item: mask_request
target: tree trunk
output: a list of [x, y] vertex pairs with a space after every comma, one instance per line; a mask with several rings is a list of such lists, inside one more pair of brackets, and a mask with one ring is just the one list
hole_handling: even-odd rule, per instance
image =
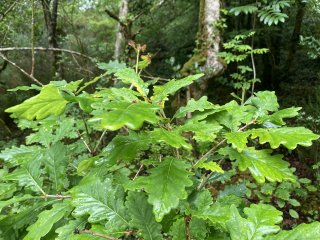
[[217, 25], [220, 17], [220, 0], [200, 0], [199, 25], [198, 39], [197, 54], [193, 55], [191, 59], [186, 63], [184, 65], [181, 71], [181, 75], [187, 75], [193, 73], [195, 66], [200, 66], [205, 74], [205, 75], [201, 80], [199, 86], [193, 86], [191, 90], [193, 97], [198, 98], [201, 96], [208, 86], [208, 81], [214, 77], [222, 74], [225, 69], [225, 65], [222, 60], [218, 56], [220, 49], [220, 43], [221, 41], [220, 32]]
[[[58, 11], [58, 5], [59, 1], [57, 0], [52, 0], [54, 1], [48, 0], [41, 0], [43, 11], [46, 27], [47, 31], [48, 45], [49, 48], [59, 48], [58, 43], [57, 25]], [[62, 67], [59, 63], [60, 58], [58, 53], [56, 52], [52, 52], [53, 64], [54, 69], [60, 76], [62, 73]], [[52, 7], [51, 5], [52, 2]]]
[[[119, 60], [120, 57], [123, 52], [123, 45], [124, 37], [122, 32], [120, 23], [117, 24], [116, 37], [114, 53], [114, 58], [115, 60]], [[122, 20], [126, 19], [128, 15], [128, 0], [122, 0], [119, 11], [119, 19]]]
[[306, 3], [300, 0], [296, 0], [297, 7], [297, 11], [296, 15], [294, 28], [292, 34], [290, 42], [288, 54], [286, 66], [286, 70], [289, 71], [291, 67], [292, 63], [294, 59], [297, 48], [298, 42], [299, 44], [299, 39], [301, 31], [302, 23], [305, 12]]

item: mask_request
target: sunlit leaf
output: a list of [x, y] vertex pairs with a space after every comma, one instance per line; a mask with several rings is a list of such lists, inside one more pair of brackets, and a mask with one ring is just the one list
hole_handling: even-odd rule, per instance
[[62, 114], [68, 102], [64, 99], [60, 93], [58, 88], [52, 85], [45, 85], [39, 94], [26, 100], [22, 103], [18, 105], [9, 108], [4, 111], [11, 113], [11, 117], [18, 118], [24, 118], [30, 120], [36, 119], [38, 120], [43, 119], [51, 115], [55, 115], [57, 116]]

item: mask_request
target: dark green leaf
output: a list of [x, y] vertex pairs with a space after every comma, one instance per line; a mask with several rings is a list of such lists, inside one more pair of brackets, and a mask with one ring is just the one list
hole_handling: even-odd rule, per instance
[[138, 229], [142, 236], [146, 240], [159, 240], [163, 239], [161, 233], [161, 225], [155, 221], [154, 216], [152, 212], [152, 206], [147, 202], [147, 198], [144, 193], [130, 192], [127, 199], [126, 205], [128, 209], [128, 212], [132, 220], [131, 219], [130, 225]]

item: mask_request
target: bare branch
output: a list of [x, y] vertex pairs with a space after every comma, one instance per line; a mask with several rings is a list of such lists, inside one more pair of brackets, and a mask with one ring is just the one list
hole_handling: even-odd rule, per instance
[[33, 76], [29, 74], [15, 63], [10, 60], [4, 55], [0, 52], [0, 57], [12, 65], [20, 71], [25, 75], [38, 84], [42, 86], [43, 86], [43, 84]]
[[54, 194], [56, 195], [54, 195], [47, 194], [41, 197], [45, 198], [49, 198], [64, 199], [68, 199], [72, 197], [68, 195]]
[[35, 62], [35, 31], [34, 32], [35, 24], [35, 16], [34, 18], [35, 12], [35, 4], [34, 0], [32, 0], [32, 21], [31, 25], [32, 29], [31, 30], [31, 42], [32, 50], [31, 48], [32, 56], [32, 64], [31, 71], [30, 75], [33, 76], [34, 76]]
[[[76, 55], [81, 57], [86, 58], [92, 61], [94, 61], [94, 59], [93, 58], [81, 53], [71, 50], [67, 49], [55, 48], [35, 47], [34, 49], [37, 51], [49, 51], [64, 52], [69, 53], [73, 55]], [[32, 49], [33, 48], [27, 47], [10, 47], [6, 48], [0, 48], [0, 52], [17, 51], [28, 51]]]
[[9, 13], [13, 10], [15, 6], [18, 2], [18, 0], [14, 2], [9, 6], [9, 7], [4, 13], [0, 13], [0, 21], [2, 21], [8, 13]]

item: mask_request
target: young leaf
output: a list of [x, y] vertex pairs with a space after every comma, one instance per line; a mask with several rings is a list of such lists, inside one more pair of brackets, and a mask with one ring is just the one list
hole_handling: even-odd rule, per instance
[[156, 128], [151, 132], [149, 133], [151, 138], [156, 142], [164, 142], [169, 145], [175, 148], [178, 148], [183, 147], [186, 149], [191, 150], [192, 148], [192, 146], [188, 143], [186, 141], [180, 134], [173, 132], [171, 132], [162, 128]]
[[249, 135], [250, 137], [250, 133], [248, 131], [246, 132], [230, 132], [225, 134], [226, 140], [227, 138], [227, 143], [232, 144], [232, 147], [237, 149], [240, 153], [241, 152], [246, 148], [248, 140], [247, 139]]
[[126, 228], [129, 224], [125, 214], [126, 210], [123, 204], [122, 192], [118, 189], [113, 188], [111, 182], [108, 178], [102, 183], [97, 176], [93, 176], [93, 177], [86, 179], [86, 181], [72, 189], [72, 202], [75, 207], [74, 214], [76, 216], [83, 216], [88, 214], [90, 215], [88, 219], [89, 223], [94, 223], [99, 222], [103, 220], [108, 220], [107, 224], [109, 231], [120, 231]]
[[93, 105], [93, 107], [98, 107], [98, 110], [95, 110], [91, 113], [95, 116], [88, 121], [93, 122], [99, 122], [99, 127], [103, 129], [114, 131], [119, 129], [126, 125], [130, 129], [136, 130], [142, 127], [144, 121], [154, 124], [158, 122], [159, 118], [156, 114], [158, 107], [148, 103], [142, 102], [133, 103], [125, 102], [109, 102], [103, 104], [103, 106], [98, 105]]
[[220, 149], [219, 153], [223, 155], [228, 155], [231, 160], [239, 160], [239, 169], [242, 171], [249, 169], [251, 173], [258, 183], [264, 183], [266, 179], [272, 182], [276, 181], [280, 182], [284, 180], [288, 180], [293, 182], [297, 180], [289, 168], [289, 164], [282, 160], [283, 155], [271, 155], [272, 151], [270, 150], [256, 150], [252, 147], [246, 148], [240, 154], [237, 150], [227, 147], [226, 148]]
[[145, 186], [145, 190], [148, 194], [149, 197], [148, 200], [153, 206], [153, 211], [155, 215], [157, 221], [160, 222], [165, 215], [170, 212], [170, 210], [177, 207], [180, 199], [184, 199], [188, 196], [185, 188], [193, 184], [189, 177], [192, 174], [186, 170], [190, 166], [181, 160], [172, 157], [168, 157], [156, 167], [150, 170], [151, 176], [146, 177], [147, 181], [147, 185]]
[[43, 211], [38, 215], [38, 219], [35, 223], [28, 227], [28, 233], [24, 238], [24, 240], [39, 240], [46, 235], [50, 231], [54, 224], [64, 217], [64, 216], [72, 211], [72, 208], [69, 201], [62, 201], [64, 202], [54, 204], [52, 208], [53, 209]]
[[124, 83], [127, 84], [132, 84], [142, 96], [146, 97], [147, 96], [149, 91], [148, 86], [148, 84], [143, 81], [140, 77], [133, 69], [129, 68], [123, 68], [125, 69], [118, 70], [115, 74], [116, 77]]
[[296, 148], [298, 144], [304, 146], [312, 146], [312, 140], [315, 140], [319, 138], [319, 135], [313, 133], [310, 130], [303, 127], [282, 127], [280, 128], [258, 129], [254, 129], [249, 132], [252, 134], [251, 138], [255, 138], [259, 137], [259, 143], [263, 144], [269, 141], [271, 148], [275, 149], [278, 148], [281, 144], [287, 148], [291, 150]]
[[44, 86], [39, 94], [26, 100], [22, 103], [18, 105], [9, 108], [4, 111], [11, 113], [11, 117], [16, 118], [24, 118], [30, 120], [36, 119], [39, 120], [43, 119], [51, 115], [55, 115], [57, 116], [62, 114], [68, 102], [64, 99], [60, 93], [58, 88], [53, 85], [49, 84], [49, 85]]
[[130, 225], [138, 229], [142, 236], [146, 240], [159, 240], [163, 239], [161, 233], [161, 225], [155, 221], [154, 216], [152, 212], [152, 206], [147, 202], [147, 198], [144, 193], [139, 192], [130, 192], [127, 199], [126, 205], [128, 209], [128, 212], [132, 220], [131, 219]]
[[299, 214], [293, 209], [291, 209], [290, 208], [289, 213], [292, 218], [298, 219], [299, 218]]
[[197, 165], [197, 167], [206, 169], [207, 170], [211, 170], [209, 171], [215, 172], [224, 173], [224, 170], [215, 162], [201, 162], [201, 163]]
[[312, 222], [314, 223], [306, 224], [304, 223], [299, 225], [291, 230], [287, 231], [282, 231], [275, 235], [271, 235], [266, 237], [265, 240], [302, 240], [300, 239], [307, 240], [313, 240], [320, 239], [320, 222]]
[[167, 99], [168, 95], [169, 95], [173, 94], [180, 89], [189, 85], [194, 81], [198, 79], [204, 75], [202, 74], [195, 74], [197, 75], [192, 75], [179, 80], [172, 80], [165, 84], [160, 86], [154, 86], [154, 89], [153, 87], [154, 94], [151, 98], [152, 102], [157, 104], [162, 103]]
[[203, 96], [198, 100], [197, 101], [193, 99], [189, 100], [186, 106], [184, 107], [180, 107], [173, 117], [174, 118], [180, 118], [185, 117], [188, 112], [201, 111], [203, 111], [207, 109], [211, 109], [215, 106], [211, 103], [207, 101], [207, 96]]

